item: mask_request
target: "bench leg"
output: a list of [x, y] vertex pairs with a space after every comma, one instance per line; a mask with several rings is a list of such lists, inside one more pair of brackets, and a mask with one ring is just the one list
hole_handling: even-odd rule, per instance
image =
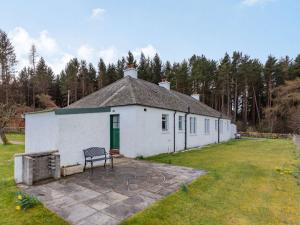
[[85, 161], [84, 167], [83, 171], [85, 171], [86, 167], [86, 159]]
[[106, 160], [105, 158], [104, 169], [106, 166]]
[[113, 157], [111, 157], [111, 168], [113, 168]]

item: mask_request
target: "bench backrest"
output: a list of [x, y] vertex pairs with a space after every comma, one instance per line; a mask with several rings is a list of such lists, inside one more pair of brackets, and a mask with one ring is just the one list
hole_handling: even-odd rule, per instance
[[99, 156], [106, 155], [106, 151], [105, 148], [96, 147], [93, 147], [83, 150], [85, 158], [86, 157], [90, 157]]

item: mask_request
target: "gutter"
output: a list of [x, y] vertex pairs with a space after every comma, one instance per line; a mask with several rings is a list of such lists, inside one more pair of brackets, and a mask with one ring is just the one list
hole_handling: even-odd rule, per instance
[[174, 130], [173, 135], [174, 133], [174, 147], [173, 145], [174, 149], [173, 150], [175, 153], [176, 149], [176, 113], [178, 112], [174, 111], [174, 116], [173, 120], [174, 126], [173, 125]]
[[220, 120], [222, 117], [222, 113], [218, 118], [218, 143], [220, 143]]
[[184, 148], [186, 151], [187, 147], [187, 117], [189, 113], [190, 115], [190, 107], [188, 107], [188, 111], [189, 112], [185, 113], [185, 146], [184, 144], [185, 148]]

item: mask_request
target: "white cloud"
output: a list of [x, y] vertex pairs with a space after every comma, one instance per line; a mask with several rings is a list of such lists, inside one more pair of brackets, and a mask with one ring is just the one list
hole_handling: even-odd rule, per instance
[[241, 3], [246, 6], [250, 6], [261, 5], [265, 5], [265, 4], [273, 1], [275, 0], [243, 0]]
[[154, 58], [152, 57], [154, 57], [156, 53], [158, 53], [157, 49], [156, 49], [150, 44], [146, 46], [141, 48], [134, 49], [133, 52], [132, 52], [135, 58], [139, 58], [141, 53], [142, 51], [146, 57]]
[[[53, 70], [55, 74], [59, 74], [65, 67], [69, 60], [75, 57], [81, 60], [85, 60], [96, 65], [101, 57], [105, 63], [114, 63], [123, 56], [127, 56], [127, 52], [123, 54], [114, 46], [109, 46], [106, 48], [99, 48], [85, 44], [80, 45], [78, 48], [71, 46], [63, 48], [59, 45], [56, 39], [49, 34], [47, 30], [43, 30], [36, 36], [30, 35], [28, 31], [22, 27], [17, 27], [8, 33], [10, 39], [15, 49], [16, 54], [18, 62], [17, 67], [17, 71], [19, 71], [26, 66], [29, 66], [29, 54], [32, 44], [35, 44], [37, 49], [37, 53], [39, 57], [44, 57], [47, 63]], [[152, 58], [158, 52], [150, 43], [144, 47], [135, 48], [132, 52], [136, 59], [138, 60], [142, 51], [146, 57]]]
[[54, 53], [58, 51], [58, 46], [56, 40], [53, 38], [49, 37], [48, 31], [45, 30], [41, 32], [39, 37], [36, 41], [36, 46], [40, 51], [48, 53]]
[[94, 56], [94, 52], [95, 50], [87, 45], [85, 44], [79, 47], [77, 51], [77, 56], [78, 54], [79, 59], [81, 59], [89, 61], [93, 60]]
[[60, 50], [56, 40], [52, 37], [50, 37], [48, 31], [46, 30], [41, 31], [37, 37], [33, 37], [22, 27], [17, 27], [9, 32], [8, 35], [14, 47], [18, 62], [17, 66], [17, 70], [20, 71], [24, 67], [29, 65], [29, 54], [31, 46], [35, 44], [37, 50], [37, 54], [39, 57], [43, 56], [46, 60], [49, 65], [52, 65], [52, 69], [57, 73], [59, 73], [62, 67], [62, 62], [59, 62], [59, 60], [63, 60], [63, 58], [66, 54]]
[[107, 11], [105, 9], [99, 8], [94, 8], [92, 11], [91, 18], [98, 18], [102, 16]]
[[102, 58], [103, 59], [105, 63], [111, 63], [115, 62], [118, 58], [118, 53], [117, 49], [113, 46], [111, 47], [109, 47], [105, 49], [100, 50], [98, 53], [98, 57]]
[[73, 55], [68, 53], [63, 53], [61, 57], [54, 58], [52, 61], [52, 63], [47, 64], [52, 68], [55, 73], [55, 74], [59, 74], [65, 67], [68, 62], [73, 58], [75, 57]]

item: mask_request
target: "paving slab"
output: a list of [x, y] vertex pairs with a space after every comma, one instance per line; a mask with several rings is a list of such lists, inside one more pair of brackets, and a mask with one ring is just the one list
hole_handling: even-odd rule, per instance
[[115, 225], [124, 219], [145, 208], [152, 204], [156, 201], [178, 190], [184, 184], [186, 184], [206, 173], [205, 171], [197, 170], [191, 168], [176, 166], [168, 164], [162, 164], [124, 158], [116, 159], [114, 168], [106, 167], [108, 168], [99, 167], [95, 168], [93, 174], [88, 169], [86, 172], [66, 177], [56, 181], [31, 186], [19, 185], [22, 190], [37, 197], [46, 207], [59, 215], [71, 224], [78, 225], [103, 225], [101, 224]]
[[78, 225], [114, 225], [119, 223], [121, 221], [117, 219], [103, 213], [99, 212], [95, 214], [94, 214], [86, 219], [79, 222]]

